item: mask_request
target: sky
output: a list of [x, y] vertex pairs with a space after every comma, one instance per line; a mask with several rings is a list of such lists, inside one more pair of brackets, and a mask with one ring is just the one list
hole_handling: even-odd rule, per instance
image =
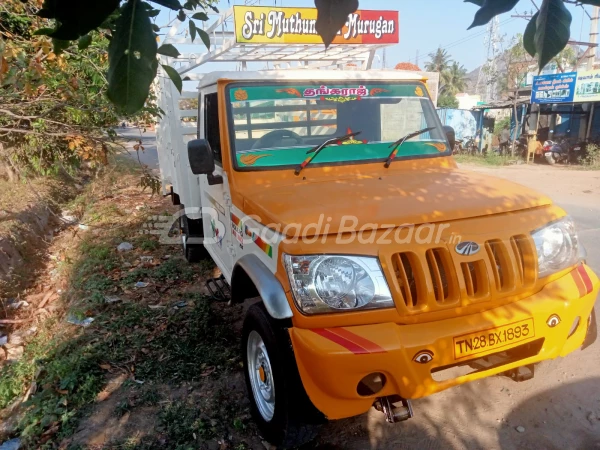
[[[478, 6], [459, 0], [358, 0], [362, 9], [398, 10], [400, 14], [400, 43], [386, 50], [387, 67], [393, 67], [396, 63], [409, 61], [414, 63], [418, 52], [419, 56], [418, 64], [423, 68], [428, 59], [428, 55], [439, 47], [447, 49], [453, 59], [463, 65], [470, 71], [483, 64], [486, 59], [486, 49], [484, 43], [485, 26], [468, 30]], [[500, 36], [504, 36], [504, 42], [501, 47], [506, 48], [513, 36], [524, 31], [527, 24], [527, 20], [520, 18], [512, 18], [511, 15], [529, 13], [536, 8], [533, 3], [541, 4], [541, 0], [521, 0], [515, 10], [500, 16]], [[589, 41], [590, 21], [582, 7], [567, 5], [573, 16], [571, 31], [571, 40]], [[265, 6], [285, 6], [314, 7], [314, 0], [255, 0], [248, 3], [256, 3]], [[222, 12], [232, 6], [247, 3], [241, 0], [220, 1], [218, 7]], [[168, 19], [168, 13], [163, 13], [158, 18], [157, 23], [164, 24]], [[587, 11], [591, 15], [592, 7], [586, 6]], [[374, 68], [380, 67], [381, 61], [377, 61]], [[207, 67], [207, 71], [215, 70]]]

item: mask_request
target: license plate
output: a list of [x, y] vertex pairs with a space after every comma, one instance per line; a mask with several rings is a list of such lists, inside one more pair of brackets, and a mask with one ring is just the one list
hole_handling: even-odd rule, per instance
[[545, 156], [552, 156], [552, 153], [551, 152], [547, 152], [546, 151]]
[[516, 343], [533, 338], [535, 334], [533, 318], [532, 318], [499, 327], [454, 337], [454, 351], [455, 359], [460, 359], [492, 350], [500, 349], [504, 347], [511, 346]]

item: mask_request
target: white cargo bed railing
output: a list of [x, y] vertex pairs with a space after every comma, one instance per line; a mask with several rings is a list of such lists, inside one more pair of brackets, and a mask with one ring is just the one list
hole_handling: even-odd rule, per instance
[[333, 44], [326, 50], [322, 44], [293, 44], [279, 43], [259, 44], [237, 43], [234, 30], [234, 9], [230, 8], [219, 16], [212, 24], [204, 28], [210, 37], [211, 45], [210, 50], [205, 49], [199, 37], [194, 44], [186, 34], [188, 24], [175, 19], [162, 44], [185, 45], [199, 45], [202, 50], [198, 53], [183, 53], [177, 58], [168, 58], [169, 63], [177, 67], [178, 72], [183, 75], [200, 66], [209, 62], [278, 62], [283, 61], [291, 63], [295, 62], [300, 67], [343, 67], [349, 64], [353, 64], [364, 70], [371, 68], [375, 52], [390, 44]]

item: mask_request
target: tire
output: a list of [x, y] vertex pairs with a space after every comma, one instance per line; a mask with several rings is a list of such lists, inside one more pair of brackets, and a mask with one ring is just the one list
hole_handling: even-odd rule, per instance
[[549, 156], [545, 156], [546, 160], [550, 165], [554, 165], [556, 164], [556, 160], [554, 159], [553, 155]]
[[282, 325], [270, 317], [262, 303], [256, 303], [249, 308], [243, 325], [242, 354], [247, 391], [251, 407], [251, 414], [263, 437], [278, 448], [294, 448], [311, 441], [316, 437], [321, 426], [325, 421], [324, 416], [314, 407], [304, 389], [297, 367], [288, 332]]
[[[180, 217], [180, 225], [182, 241], [182, 249], [185, 259], [190, 263], [194, 263], [208, 258], [210, 256], [202, 243], [189, 243], [190, 238], [203, 238], [204, 235], [202, 219], [189, 219], [184, 213]], [[184, 206], [181, 204], [181, 210], [184, 210]]]

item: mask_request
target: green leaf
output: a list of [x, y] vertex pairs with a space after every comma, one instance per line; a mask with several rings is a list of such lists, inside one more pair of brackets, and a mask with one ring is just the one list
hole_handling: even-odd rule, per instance
[[70, 41], [68, 40], [62, 40], [53, 38], [52, 40], [53, 44], [53, 51], [56, 55], [60, 55], [64, 50], [70, 46]]
[[148, 11], [148, 15], [152, 18], [158, 16], [160, 14], [160, 10], [156, 9], [152, 9]]
[[179, 21], [183, 22], [184, 20], [185, 22], [186, 16], [184, 9], [180, 10], [177, 17]]
[[177, 0], [149, 0], [155, 3], [161, 5], [174, 10], [180, 10], [182, 7], [179, 1]]
[[153, 23], [151, 26], [153, 31], [157, 33], [160, 32], [160, 27], [157, 25]]
[[81, 37], [78, 41], [78, 46], [79, 50], [83, 50], [90, 46], [92, 42], [92, 36], [88, 34], [86, 35]]
[[189, 22], [189, 27], [190, 35], [192, 42], [195, 40], [196, 36], [197, 29], [195, 24], [191, 19]]
[[45, 27], [47, 28], [41, 28], [33, 32], [33, 35], [44, 35], [48, 36], [52, 34], [55, 30], [54, 28], [49, 28]]
[[480, 7], [484, 5], [483, 4], [485, 0], [464, 0], [465, 3], [472, 3]]
[[164, 44], [158, 48], [157, 53], [160, 54], [171, 57], [177, 58], [180, 54], [176, 48], [171, 44]]
[[317, 31], [323, 40], [326, 48], [332, 43], [337, 33], [345, 24], [348, 19], [348, 15], [354, 12], [358, 9], [358, 0], [315, 0], [315, 5], [318, 11], [317, 21], [315, 26]]
[[115, 104], [124, 108], [125, 112], [132, 114], [143, 107], [148, 95], [150, 86], [156, 75], [158, 64], [156, 56], [157, 52], [157, 45], [148, 13], [139, 0], [128, 0], [116, 24], [116, 28], [108, 49], [109, 61], [107, 97]]
[[206, 46], [209, 51], [210, 51], [210, 37], [207, 32], [201, 29], [197, 29], [198, 32], [203, 42]]
[[535, 56], [536, 52], [535, 41], [535, 37], [537, 29], [537, 20], [539, 16], [539, 12], [537, 12], [530, 20], [526, 28], [525, 32], [523, 36], [523, 45], [526, 51], [533, 57]]
[[162, 67], [175, 85], [175, 86], [181, 95], [182, 89], [182, 83], [183, 83], [180, 75], [175, 69], [171, 67], [166, 65], [162, 65]]
[[208, 7], [211, 8], [214, 12], [218, 14], [219, 13], [219, 9], [215, 6], [211, 4], [209, 4]]
[[474, 21], [468, 29], [487, 24], [496, 16], [509, 11], [513, 9], [520, 0], [484, 0], [482, 5], [475, 15]]
[[562, 0], [544, 0], [540, 8], [538, 17], [536, 21], [535, 46], [540, 71], [557, 55], [566, 47], [570, 37], [570, 29], [572, 17]]
[[209, 19], [208, 15], [204, 12], [198, 12], [193, 15], [192, 18], [193, 19], [204, 21], [208, 21]]
[[600, 6], [600, 0], [580, 0], [579, 3], [587, 4], [595, 6]]
[[119, 5], [119, 0], [98, 0], [94, 1], [68, 0], [44, 0], [42, 8], [37, 14], [41, 17], [57, 20], [57, 27], [51, 35], [54, 38], [64, 40], [75, 40], [100, 26], [105, 20]]

